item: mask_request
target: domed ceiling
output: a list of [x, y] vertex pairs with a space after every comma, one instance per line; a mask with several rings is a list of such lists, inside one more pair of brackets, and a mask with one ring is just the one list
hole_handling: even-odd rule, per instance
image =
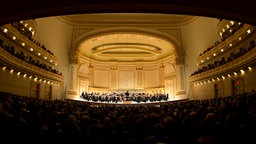
[[[167, 57], [176, 55], [175, 47], [171, 41], [161, 37], [154, 35], [146, 33], [126, 31], [114, 31], [95, 35], [84, 39], [80, 44], [78, 50], [80, 54], [90, 59], [107, 62], [147, 62], [156, 61]], [[63, 21], [74, 26], [77, 30], [88, 27], [93, 27], [94, 30], [108, 27], [137, 28], [143, 28], [143, 25], [150, 25], [154, 27], [159, 27], [159, 24], [163, 25], [167, 25], [173, 27], [183, 25], [193, 21], [195, 18], [195, 16], [178, 15], [164, 14], [149, 14], [127, 13], [116, 13], [112, 14], [110, 13], [106, 14], [86, 14], [74, 15], [60, 16], [59, 18]], [[82, 33], [81, 31], [76, 33]]]

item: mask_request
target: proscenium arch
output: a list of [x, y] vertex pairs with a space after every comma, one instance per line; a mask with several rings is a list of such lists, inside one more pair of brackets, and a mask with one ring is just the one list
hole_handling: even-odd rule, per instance
[[110, 34], [108, 35], [119, 33], [130, 33], [141, 34], [149, 36], [156, 37], [165, 41], [171, 44], [172, 44], [175, 49], [174, 51], [176, 58], [177, 63], [183, 63], [184, 53], [184, 51], [182, 47], [181, 46], [181, 42], [176, 38], [170, 34], [161, 31], [149, 29], [141, 28], [135, 27], [137, 28], [131, 27], [124, 27], [118, 28], [120, 27], [117, 27], [113, 28], [106, 28], [98, 30], [93, 30], [82, 34], [74, 39], [72, 44], [72, 48], [70, 49], [70, 53], [76, 53], [78, 54], [80, 46], [83, 42], [89, 39], [99, 37], [103, 35]]
[[256, 17], [253, 11], [254, 7], [250, 0], [245, 0], [239, 3], [230, 3], [230, 1], [215, 0], [215, 1], [196, 0], [184, 1], [185, 0], [177, 1], [169, 1], [141, 0], [139, 1], [135, 0], [123, 1], [119, 2], [111, 0], [106, 1], [100, 0], [89, 0], [85, 1], [77, 0], [62, 0], [61, 2], [57, 1], [47, 0], [38, 0], [34, 3], [29, 0], [25, 0], [21, 1], [15, 1], [15, 5], [12, 1], [4, 1], [6, 6], [0, 9], [0, 24], [6, 24], [15, 21], [44, 17], [62, 15], [72, 14], [93, 13], [154, 13], [177, 14], [182, 14], [191, 15], [204, 16], [242, 21], [252, 24], [256, 24]]

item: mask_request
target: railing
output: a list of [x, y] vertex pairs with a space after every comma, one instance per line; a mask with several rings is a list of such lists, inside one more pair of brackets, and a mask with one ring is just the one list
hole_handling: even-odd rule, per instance
[[[56, 62], [56, 57], [51, 54], [50, 54], [39, 46], [32, 41], [27, 38], [27, 37], [22, 34], [17, 30], [13, 27], [12, 28], [11, 24], [8, 24], [3, 27], [6, 28], [7, 28], [10, 35], [11, 34], [12, 36], [16, 36], [17, 38], [18, 39], [26, 44], [25, 48], [26, 46], [28, 49], [33, 48], [33, 51], [40, 52], [41, 54], [41, 56], [46, 56], [47, 58], [48, 59], [44, 61], [48, 61], [50, 60], [54, 61], [51, 63], [54, 65], [55, 60]], [[35, 56], [39, 56], [36, 54], [35, 52]]]
[[41, 77], [53, 80], [60, 82], [64, 82], [64, 76], [57, 74], [54, 73], [43, 69], [31, 64], [17, 58], [8, 52], [6, 51], [2, 48], [0, 48], [0, 59], [6, 63], [7, 63], [13, 67], [17, 67], [15, 68], [20, 69], [26, 73], [32, 73], [34, 75], [38, 75], [36, 76]]
[[254, 64], [254, 61], [256, 61], [256, 47], [255, 47], [243, 55], [239, 57], [234, 60], [217, 67], [207, 71], [191, 76], [189, 80], [191, 82], [200, 80], [210, 78], [215, 76], [224, 74], [237, 69], [243, 67], [247, 66], [251, 64]]

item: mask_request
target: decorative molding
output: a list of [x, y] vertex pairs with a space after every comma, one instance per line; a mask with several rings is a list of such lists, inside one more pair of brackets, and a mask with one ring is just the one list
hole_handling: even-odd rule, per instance
[[74, 50], [70, 50], [69, 53], [69, 63], [71, 63], [78, 64], [79, 62], [78, 56], [78, 52]]

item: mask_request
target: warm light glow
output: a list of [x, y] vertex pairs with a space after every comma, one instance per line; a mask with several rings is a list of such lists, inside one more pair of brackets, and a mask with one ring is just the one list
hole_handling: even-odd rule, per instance
[[225, 76], [222, 76], [222, 79], [225, 79]]
[[227, 23], [226, 27], [229, 28], [229, 25]]
[[229, 46], [232, 47], [232, 43], [230, 43]]
[[251, 32], [250, 28], [249, 30], [247, 30], [248, 35], [250, 32], [251, 34]]
[[44, 59], [47, 59], [47, 57], [44, 57]]
[[230, 79], [231, 75], [230, 74], [227, 75]]
[[33, 79], [35, 80], [33, 81], [37, 81], [37, 77]]
[[214, 53], [213, 56], [216, 56], [216, 53]]
[[202, 63], [205, 61], [201, 60], [201, 64]]
[[18, 72], [17, 74], [19, 77], [20, 73], [20, 72]]
[[11, 75], [14, 71], [12, 68], [10, 71]]
[[29, 76], [29, 79], [32, 79], [32, 76]]
[[207, 57], [207, 60], [209, 60], [209, 57]]
[[42, 53], [38, 53], [39, 57], [41, 54]]
[[22, 46], [25, 46], [25, 43], [23, 41]]
[[245, 71], [241, 69], [240, 71], [242, 75], [243, 73], [244, 75]]
[[212, 79], [213, 82], [215, 82], [215, 79]]
[[51, 59], [50, 62], [53, 62]]
[[235, 71], [234, 73], [235, 77], [237, 74]]
[[235, 24], [234, 23], [234, 21], [230, 21], [231, 25]]
[[250, 67], [248, 67], [248, 70], [251, 71], [253, 69]]
[[26, 23], [24, 25], [26, 28], [28, 24]]
[[16, 38], [17, 37], [13, 36], [13, 40], [16, 40]]
[[29, 31], [33, 30], [32, 29], [32, 27], [29, 27]]
[[24, 74], [23, 77], [25, 78], [27, 75], [28, 74]]
[[5, 65], [2, 69], [4, 72], [6, 69]]
[[6, 34], [8, 31], [8, 29], [5, 28], [4, 31]]
[[221, 52], [224, 52], [224, 49], [221, 49]]
[[217, 79], [218, 80], [219, 80], [218, 76]]
[[30, 48], [30, 51], [33, 51], [33, 48]]
[[239, 41], [240, 40], [243, 38], [239, 37]]

